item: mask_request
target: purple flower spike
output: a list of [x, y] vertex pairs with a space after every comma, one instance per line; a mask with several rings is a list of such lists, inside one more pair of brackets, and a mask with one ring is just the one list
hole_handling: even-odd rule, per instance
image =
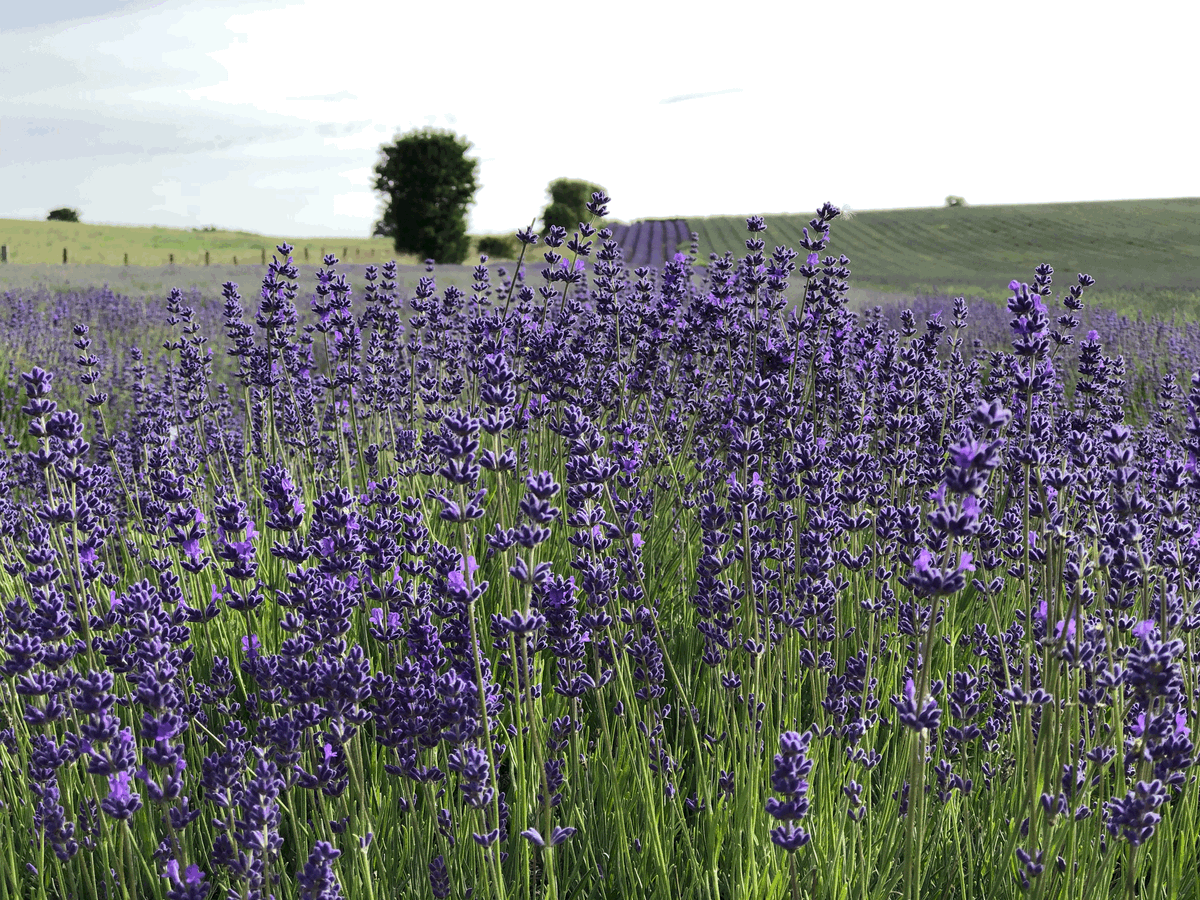
[[785, 823], [771, 831], [771, 841], [790, 853], [808, 843], [811, 836], [793, 823], [807, 816], [810, 802], [807, 796], [810, 785], [807, 778], [814, 764], [806, 755], [813, 736], [812, 730], [801, 733], [790, 731], [780, 735], [780, 753], [776, 754], [771, 781], [774, 792], [781, 796], [768, 798], [765, 807], [767, 814]]
[[[912, 678], [907, 678], [902, 697], [893, 696], [890, 701], [896, 709], [900, 722], [908, 728], [919, 731], [923, 729], [931, 731], [936, 730], [940, 723], [941, 711], [936, 700], [930, 697], [917, 698], [915, 685]], [[936, 683], [934, 687], [936, 692], [941, 683]]]
[[131, 775], [129, 771], [121, 771], [108, 776], [109, 796], [101, 800], [101, 807], [104, 812], [111, 817], [120, 820], [128, 819], [141, 807], [142, 802], [139, 794], [130, 789]]
[[437, 900], [443, 900], [450, 895], [451, 887], [443, 855], [439, 855], [429, 862], [429, 877], [433, 894]]
[[205, 900], [210, 894], [211, 886], [205, 879], [205, 873], [195, 864], [188, 864], [180, 877], [180, 862], [174, 858], [166, 862], [164, 878], [170, 881], [171, 886], [166, 893], [167, 900]]
[[333, 861], [340, 857], [341, 851], [324, 841], [318, 841], [314, 846], [306, 863], [297, 877], [300, 900], [341, 900], [343, 895], [332, 865]]

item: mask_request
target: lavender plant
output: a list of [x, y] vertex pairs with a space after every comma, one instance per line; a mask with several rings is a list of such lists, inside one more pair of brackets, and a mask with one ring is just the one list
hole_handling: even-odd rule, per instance
[[[174, 292], [128, 348], [129, 299], [93, 290], [70, 302], [6, 293], [0, 499], [0, 895], [39, 898], [647, 898], [1199, 896], [1195, 754], [1200, 474], [1200, 331], [1086, 309], [1087, 274], [1054, 299], [1050, 265], [1012, 283], [1006, 311], [946, 297], [856, 314], [846, 306], [850, 259], [829, 253], [837, 207], [821, 207], [797, 247], [768, 247], [769, 222], [751, 217], [743, 257], [672, 253], [663, 266], [629, 268], [596, 193], [578, 230], [522, 231], [517, 269], [474, 267], [470, 291], [440, 284], [433, 262], [411, 293], [398, 290], [396, 265], [366, 268], [360, 304], [350, 275], [329, 255], [305, 300], [289, 245], [280, 245], [251, 309], [231, 282], [219, 300]], [[545, 266], [527, 283], [525, 258], [541, 251]]]

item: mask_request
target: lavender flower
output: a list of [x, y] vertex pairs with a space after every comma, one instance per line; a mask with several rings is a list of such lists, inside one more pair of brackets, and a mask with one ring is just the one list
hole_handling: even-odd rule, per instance
[[813, 732], [807, 731], [802, 734], [790, 730], [780, 736], [780, 753], [775, 755], [774, 768], [771, 779], [772, 788], [779, 798], [771, 797], [766, 800], [766, 810], [769, 815], [785, 823], [771, 830], [771, 842], [792, 853], [809, 842], [812, 836], [794, 823], [808, 816], [810, 802], [807, 795], [810, 786], [807, 777], [814, 765], [807, 755]]

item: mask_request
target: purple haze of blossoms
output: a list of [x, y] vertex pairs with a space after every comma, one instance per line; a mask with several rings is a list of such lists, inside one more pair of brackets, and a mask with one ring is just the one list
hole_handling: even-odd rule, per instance
[[[305, 301], [290, 248], [281, 247], [249, 312], [231, 283], [216, 304], [180, 291], [143, 306], [104, 290], [5, 297], [0, 342], [42, 365], [9, 369], [20, 404], [0, 405], [0, 555], [7, 592], [0, 606], [0, 667], [12, 713], [0, 729], [19, 792], [0, 809], [11, 853], [24, 890], [95, 876], [104, 897], [137, 890], [187, 900], [211, 895], [333, 897], [424, 890], [427, 896], [604, 893], [670, 880], [684, 896], [737, 895], [736, 873], [754, 871], [772, 885], [781, 863], [807, 877], [841, 845], [791, 852], [840, 834], [868, 860], [846, 853], [848, 890], [869, 895], [893, 867], [914, 891], [954, 868], [921, 868], [950, 846], [976, 861], [980, 877], [1075, 893], [1174, 841], [1193, 794], [1195, 584], [1200, 568], [1195, 510], [1200, 499], [1200, 327], [1082, 309], [1086, 275], [1055, 299], [1045, 265], [1002, 306], [941, 297], [855, 313], [846, 299], [850, 260], [830, 253], [834, 207], [824, 206], [794, 248], [775, 246], [763, 216], [747, 220], [746, 253], [699, 260], [681, 226], [645, 231], [641, 244], [662, 258], [630, 263], [621, 226], [521, 233], [522, 252], [545, 251], [541, 282], [528, 284], [523, 268], [471, 267], [467, 292], [435, 265], [412, 287], [393, 264], [368, 267], [365, 290], [329, 255]], [[120, 848], [100, 843], [126, 826], [144, 841], [147, 865], [125, 873]], [[769, 822], [776, 855], [727, 837]], [[1078, 870], [1052, 849], [1070, 826]], [[1013, 847], [1012, 859], [983, 851], [981, 833]], [[124, 328], [153, 352], [121, 351]], [[950, 834], [959, 811], [985, 826]]]

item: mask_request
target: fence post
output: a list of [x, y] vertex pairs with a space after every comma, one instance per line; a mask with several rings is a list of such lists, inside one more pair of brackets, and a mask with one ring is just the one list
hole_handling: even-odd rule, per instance
[[265, 248], [260, 248], [261, 256], [261, 264], [265, 266]]
[[173, 253], [169, 253], [169, 264], [172, 265], [174, 264], [174, 257]]
[[204, 258], [205, 260], [204, 264], [207, 266], [210, 264], [210, 255], [208, 250], [206, 250]]
[[309, 260], [309, 249], [306, 245], [306, 247], [304, 247], [304, 257], [306, 264]]
[[348, 260], [349, 256], [349, 250], [348, 248], [344, 248], [343, 256], [343, 260]]
[[8, 259], [8, 245], [0, 245], [0, 263], [7, 263]]
[[129, 265], [128, 258], [128, 254], [126, 251], [124, 254], [124, 265], [127, 266]]
[[62, 261], [64, 265], [68, 263], [68, 250], [64, 246], [62, 256]]
[[237, 257], [235, 254], [233, 257], [233, 265], [236, 266], [238, 265]]

